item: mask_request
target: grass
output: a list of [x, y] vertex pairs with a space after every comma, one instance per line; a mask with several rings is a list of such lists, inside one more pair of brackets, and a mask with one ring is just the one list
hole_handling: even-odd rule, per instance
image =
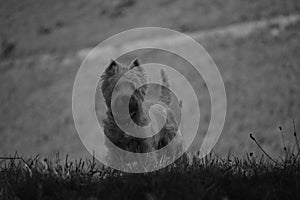
[[[214, 59], [223, 77], [227, 95], [227, 114], [224, 129], [215, 149], [218, 155], [228, 152], [228, 148], [237, 155], [247, 152], [255, 152], [257, 148], [254, 143], [248, 143], [248, 134], [253, 131], [264, 148], [273, 156], [278, 155], [278, 143], [281, 137], [279, 130], [275, 127], [280, 124], [288, 133], [291, 126], [292, 117], [299, 123], [300, 116], [298, 111], [300, 107], [299, 97], [300, 58], [299, 53], [300, 45], [300, 22], [288, 26], [277, 36], [272, 35], [269, 28], [257, 31], [245, 38], [239, 38], [223, 37], [200, 41]], [[18, 151], [22, 156], [35, 155], [37, 151], [42, 155], [59, 152], [63, 155], [69, 153], [76, 157], [84, 157], [88, 154], [77, 135], [72, 117], [71, 99], [73, 85], [76, 73], [81, 62], [76, 56], [61, 55], [61, 57], [46, 57], [30, 60], [13, 60], [0, 63], [1, 72], [0, 77], [0, 112], [2, 116], [0, 123], [0, 151], [3, 156]], [[205, 84], [197, 84], [199, 80], [195, 78], [192, 71], [186, 70], [187, 78], [196, 85], [201, 103], [201, 125], [198, 136], [204, 136], [210, 119], [210, 100]], [[138, 55], [133, 52], [125, 62], [126, 63], [139, 56], [143, 63], [164, 61], [170, 66], [190, 68], [189, 65], [175, 56], [158, 52], [142, 52]], [[94, 65], [106, 67], [107, 60], [101, 60]], [[202, 137], [195, 141], [195, 151], [202, 142]], [[191, 112], [190, 117], [194, 110], [184, 105], [186, 110]], [[286, 137], [287, 147], [292, 138]], [[188, 122], [184, 119], [184, 127], [188, 127]], [[175, 86], [175, 82], [171, 79], [171, 85]], [[102, 113], [106, 113], [104, 103]], [[182, 45], [173, 48], [185, 48]], [[184, 104], [186, 99], [182, 99]]]
[[[161, 26], [185, 32], [190, 32], [224, 26], [236, 23], [298, 13], [300, 9], [299, 1], [265, 0], [246, 1], [236, 0], [222, 1], [218, 0], [184, 1], [113, 1], [99, 1], [52, 1], [35, 2], [28, 0], [21, 2], [16, 1], [1, 1], [0, 12], [1, 41], [0, 52], [0, 79], [1, 103], [0, 112], [2, 116], [0, 123], [0, 151], [3, 156], [17, 149], [22, 157], [16, 156], [0, 159], [0, 199], [152, 199], [284, 199], [299, 199], [299, 144], [296, 132], [293, 137], [296, 144], [290, 145], [290, 139], [286, 134], [290, 118], [299, 119], [299, 86], [298, 82], [300, 58], [299, 54], [300, 22], [292, 24], [275, 36], [271, 34], [273, 27], [252, 34], [246, 38], [221, 37], [201, 42], [216, 62], [224, 79], [228, 98], [228, 108], [227, 119], [222, 136], [215, 149], [217, 153], [203, 159], [192, 158], [193, 162], [188, 162], [187, 156], [180, 159], [176, 165], [148, 174], [125, 174], [114, 170], [103, 168], [91, 160], [72, 160], [63, 156], [45, 160], [42, 154], [58, 151], [63, 155], [67, 152], [79, 157], [85, 150], [79, 140], [73, 125], [70, 99], [75, 75], [81, 61], [74, 54], [80, 49], [93, 46], [106, 37], [127, 29], [140, 26]], [[232, 146], [234, 154], [254, 151], [243, 158], [228, 155], [226, 159], [217, 157]], [[201, 93], [204, 121], [209, 118], [205, 95]], [[274, 154], [278, 153], [278, 142], [284, 135], [282, 156], [274, 159]], [[159, 60], [161, 55], [144, 53], [145, 61]], [[41, 155], [29, 159], [22, 156], [40, 151]], [[247, 139], [250, 129], [254, 130], [250, 147]], [[27, 56], [51, 53], [52, 57], [27, 57]], [[274, 130], [274, 121], [283, 124], [281, 130]], [[169, 57], [168, 61], [173, 65], [182, 63]], [[261, 157], [252, 147], [264, 152]]]
[[42, 2], [37, 2], [30, 0], [21, 1], [0, 1], [0, 21], [1, 33], [14, 42], [15, 47], [12, 56], [23, 56], [49, 53], [59, 55], [69, 52], [73, 52], [83, 48], [94, 46], [106, 38], [117, 33], [131, 28], [145, 26], [155, 26], [169, 28], [184, 32], [190, 32], [224, 26], [235, 23], [270, 18], [275, 16], [299, 13], [300, 9], [300, 5], [298, 0], [291, 0], [287, 1], [277, 0], [229, 0], [225, 1], [215, 0], [191, 0], [185, 1], [155, 0], [151, 1], [141, 0], [116, 0], [112, 1], [108, 0], [93, 0], [89, 1], [79, 0], [66, 1], [54, 0], [45, 0]]
[[260, 156], [253, 155], [253, 153], [247, 154], [245, 158], [239, 158], [229, 155], [225, 158], [221, 158], [212, 153], [204, 158], [200, 159], [194, 154], [191, 158], [186, 154], [174, 163], [163, 169], [154, 172], [141, 174], [129, 174], [98, 165], [95, 159], [83, 161], [82, 159], [71, 161], [67, 156], [62, 161], [58, 153], [53, 160], [39, 158], [39, 156], [29, 159], [25, 159], [16, 155], [12, 157], [2, 158], [2, 163], [0, 171], [0, 199], [88, 199], [92, 200], [99, 199], [146, 199], [150, 200], [157, 199], [299, 199], [300, 164], [299, 145], [296, 130], [294, 131], [295, 144], [292, 149], [284, 149], [285, 153], [285, 157], [276, 159], [272, 158], [265, 152], [257, 141], [252, 133], [249, 137], [263, 150], [264, 154]]

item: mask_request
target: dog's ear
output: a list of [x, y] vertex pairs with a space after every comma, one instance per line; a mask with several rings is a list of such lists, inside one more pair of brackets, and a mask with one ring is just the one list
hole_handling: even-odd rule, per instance
[[139, 58], [135, 58], [131, 63], [129, 66], [129, 69], [132, 69], [136, 67], [140, 67], [141, 66], [141, 62]]
[[105, 71], [107, 75], [111, 76], [115, 75], [118, 71], [120, 67], [119, 63], [116, 61], [112, 59], [111, 60], [109, 66], [107, 67]]

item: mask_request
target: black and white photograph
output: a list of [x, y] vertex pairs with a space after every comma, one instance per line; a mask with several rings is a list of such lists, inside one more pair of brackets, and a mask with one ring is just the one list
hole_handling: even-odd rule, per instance
[[294, 0], [82, 0], [0, 0], [0, 200], [74, 200], [135, 199], [139, 200], [212, 199], [228, 200], [251, 199], [300, 199], [300, 0]]

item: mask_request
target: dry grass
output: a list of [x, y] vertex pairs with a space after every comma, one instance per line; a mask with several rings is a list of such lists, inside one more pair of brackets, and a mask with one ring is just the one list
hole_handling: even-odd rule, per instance
[[[1, 117], [0, 126], [0, 149], [2, 156], [17, 151], [25, 155], [46, 154], [54, 154], [58, 151], [64, 155], [71, 152], [73, 156], [88, 156], [77, 135], [72, 118], [71, 103], [71, 97], [73, 84], [76, 73], [81, 61], [76, 54], [77, 49], [91, 45], [112, 33], [128, 28], [128, 21], [142, 19], [134, 25], [170, 25], [171, 29], [178, 21], [175, 15], [181, 16], [181, 12], [185, 12], [189, 23], [181, 22], [177, 24], [195, 24], [196, 28], [189, 28], [185, 31], [222, 26], [231, 23], [287, 14], [297, 13], [299, 8], [298, 1], [290, 1], [286, 2], [269, 0], [253, 2], [231, 0], [230, 2], [208, 1], [200, 1], [199, 5], [194, 1], [188, 1], [182, 11], [177, 10], [182, 1], [170, 2], [166, 1], [162, 2], [151, 1], [150, 5], [137, 2], [123, 5], [106, 5], [102, 8], [98, 2], [85, 4], [75, 1], [65, 3], [51, 1], [51, 7], [46, 3], [42, 5], [38, 3], [32, 4], [25, 2], [6, 5], [5, 1], [1, 2], [3, 13], [11, 13], [9, 18], [1, 18], [1, 25], [8, 34], [4, 34], [6, 43], [15, 42], [17, 53], [12, 52], [5, 60], [1, 59], [0, 64], [0, 105], [0, 113]], [[290, 131], [291, 122], [294, 117], [299, 127], [299, 100], [300, 96], [298, 80], [300, 76], [299, 65], [299, 33], [300, 27], [299, 23], [294, 23], [282, 30], [275, 24], [262, 30], [258, 30], [249, 36], [237, 39], [229, 36], [215, 37], [200, 41], [215, 61], [224, 79], [228, 99], [227, 118], [224, 129], [215, 151], [221, 154], [230, 151], [242, 155], [248, 151], [255, 151], [255, 146], [248, 143], [248, 132], [255, 132], [260, 143], [271, 155], [277, 155], [280, 151], [278, 147], [281, 135], [275, 126], [281, 124], [285, 133]], [[144, 63], [159, 61], [163, 59], [171, 66], [189, 67], [187, 63], [173, 56], [158, 52], [145, 51], [138, 53], [134, 52], [122, 58], [125, 62], [139, 55]], [[201, 122], [200, 133], [204, 133], [207, 127], [210, 116], [210, 103], [205, 84], [195, 79], [191, 71], [186, 70], [187, 76], [191, 82], [197, 83], [197, 89], [201, 91], [198, 95], [201, 101]], [[119, 16], [112, 17], [109, 13], [102, 13], [101, 17], [97, 18], [99, 9], [106, 9], [106, 6], [115, 6], [119, 9], [127, 11]], [[27, 54], [47, 53], [51, 52], [50, 56], [41, 56], [26, 57]], [[195, 151], [202, 140], [203, 134], [199, 135], [194, 144]], [[82, 20], [78, 20], [76, 9], [82, 10]], [[105, 67], [106, 60], [94, 64]], [[157, 12], [157, 6], [169, 8]], [[161, 15], [153, 13], [166, 11], [173, 11]], [[292, 138], [286, 137], [286, 145], [290, 144]], [[146, 13], [139, 18], [132, 16], [137, 16], [139, 12]], [[98, 24], [103, 22], [103, 27], [99, 30]], [[65, 22], [58, 23], [63, 15]], [[210, 14], [201, 11], [208, 9]], [[30, 20], [31, 17], [42, 21]], [[150, 21], [144, 24], [144, 18]], [[164, 18], [165, 14], [171, 18]], [[39, 29], [40, 24], [45, 27]], [[36, 30], [40, 30], [38, 37]], [[192, 112], [193, 108], [186, 109]], [[87, 9], [91, 15], [86, 14]], [[68, 37], [71, 32], [73, 37]], [[48, 32], [49, 26], [52, 31]], [[13, 25], [8, 27], [8, 23]]]
[[300, 7], [298, 0], [291, 0], [287, 1], [277, 0], [231, 0], [227, 1], [213, 0], [192, 0], [184, 1], [156, 0], [150, 1], [144, 0], [140, 1], [134, 0], [93, 0], [89, 1], [79, 0], [66, 1], [54, 0], [45, 0], [41, 2], [37, 2], [32, 0], [24, 0], [21, 2], [17, 0], [0, 2], [0, 22], [1, 32], [14, 41], [16, 46], [14, 54], [19, 56], [34, 55], [42, 53], [46, 53], [63, 54], [98, 44], [98, 42], [112, 35], [130, 28], [145, 26], [153, 26], [164, 27], [186, 32], [190, 32], [199, 30], [225, 26], [234, 23], [261, 19], [290, 14], [299, 13]]
[[[294, 117], [299, 127], [299, 88], [298, 80], [299, 74], [299, 22], [289, 26], [277, 36], [272, 36], [270, 27], [244, 38], [212, 38], [207, 41], [200, 41], [214, 59], [223, 77], [228, 98], [227, 119], [222, 135], [216, 147], [217, 152], [227, 152], [230, 147], [232, 152], [242, 155], [247, 151], [252, 151], [254, 146], [247, 143], [248, 133], [254, 131], [257, 135], [259, 141], [274, 155], [278, 154], [278, 142], [281, 136], [279, 131], [273, 127], [280, 124], [287, 133], [290, 129], [291, 122]], [[2, 72], [0, 81], [1, 101], [0, 113], [3, 117], [0, 122], [1, 133], [0, 148], [3, 155], [16, 151], [29, 155], [33, 155], [37, 152], [44, 154], [54, 153], [58, 151], [64, 154], [72, 152], [74, 156], [83, 156], [88, 155], [82, 146], [73, 124], [71, 108], [71, 96], [73, 83], [80, 61], [76, 56], [70, 55], [66, 57], [42, 57], [38, 59], [18, 60], [9, 60], [1, 63]], [[159, 52], [143, 51], [138, 54], [134, 52], [122, 58], [125, 63], [138, 55], [144, 63], [165, 60], [169, 66], [189, 67], [187, 63], [171, 55]], [[198, 93], [201, 103], [201, 132], [206, 130], [210, 115], [209, 107], [210, 103], [205, 83], [196, 85], [202, 93]], [[190, 81], [197, 83], [202, 81], [194, 78], [193, 73], [187, 70], [186, 74]], [[201, 133], [195, 142], [195, 146], [202, 142]], [[95, 64], [105, 67], [106, 60]], [[285, 142], [289, 143], [291, 138], [287, 138]]]
[[[284, 158], [277, 159], [262, 156], [256, 156], [252, 153], [248, 154], [244, 159], [242, 159], [229, 155], [223, 159], [212, 153], [205, 158], [199, 159], [195, 154], [192, 158], [185, 155], [178, 160], [173, 164], [161, 170], [149, 173], [139, 174], [129, 174], [97, 165], [96, 160], [76, 160], [70, 161], [67, 156], [63, 161], [58, 154], [53, 161], [46, 159], [42, 160], [37, 156], [31, 159], [26, 159], [16, 156], [9, 158], [0, 158], [2, 160], [0, 171], [0, 199], [102, 199], [220, 199], [299, 199], [299, 174], [300, 164], [299, 149], [295, 148], [290, 151], [287, 151]], [[255, 142], [256, 140], [252, 134], [251, 137]], [[300, 144], [295, 140], [295, 146]], [[295, 131], [295, 138], [298, 138]]]

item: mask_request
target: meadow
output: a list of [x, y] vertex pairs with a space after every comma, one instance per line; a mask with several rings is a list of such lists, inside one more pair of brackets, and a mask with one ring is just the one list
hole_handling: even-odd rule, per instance
[[[245, 30], [241, 27], [235, 30], [236, 34], [211, 34], [216, 29], [222, 30], [228, 27], [283, 16], [300, 14], [300, 4], [298, 0], [251, 0], [247, 1], [235, 0], [224, 1], [216, 0], [206, 0], [172, 1], [168, 0], [140, 1], [131, 0], [119, 1], [85, 1], [81, 0], [67, 1], [48, 1], [38, 2], [27, 0], [20, 1], [0, 1], [0, 159], [0, 199], [130, 199], [134, 198], [145, 199], [233, 199], [299, 199], [299, 145], [296, 132], [300, 130], [300, 92], [299, 88], [300, 66], [300, 20], [283, 25], [279, 23], [268, 23], [259, 28], [255, 28], [248, 34], [242, 34]], [[87, 151], [81, 142], [75, 128], [72, 113], [72, 90], [76, 74], [87, 52], [105, 38], [122, 31], [139, 26], [161, 26], [193, 35], [204, 34], [207, 36], [195, 38], [205, 49], [216, 63], [224, 81], [227, 98], [227, 115], [222, 133], [214, 149], [208, 157], [203, 158], [184, 156], [173, 165], [158, 171], [146, 174], [127, 174], [101, 166]], [[138, 52], [131, 52], [118, 59], [127, 64], [137, 56], [145, 63], [164, 60], [166, 64], [182, 69], [190, 82], [195, 84], [201, 112], [201, 122], [198, 134], [189, 150], [196, 156], [209, 123], [211, 103], [206, 85], [203, 80], [195, 77], [186, 61], [165, 52], [145, 50]], [[97, 111], [100, 124], [105, 111], [101, 95], [97, 93]], [[186, 116], [193, 117], [194, 108], [189, 106], [189, 97], [184, 97], [183, 102]], [[105, 69], [108, 62], [99, 56], [91, 63]], [[183, 134], [190, 135], [189, 118], [183, 118], [184, 128]], [[164, 41], [164, 37], [149, 35], [148, 39]], [[186, 46], [174, 42], [173, 48], [185, 50]], [[109, 50], [114, 54], [120, 46], [112, 46]], [[121, 46], [130, 45], [135, 42], [128, 39]], [[171, 80], [173, 87], [181, 84], [175, 80]], [[250, 137], [250, 132], [255, 139]]]
[[[224, 81], [227, 97], [227, 114], [224, 129], [215, 148], [216, 152], [226, 155], [228, 150], [242, 157], [246, 152], [255, 151], [254, 146], [247, 140], [249, 132], [254, 132], [265, 147], [274, 155], [280, 153], [278, 146], [280, 139], [280, 133], [277, 127], [282, 126], [285, 132], [291, 131], [293, 118], [299, 129], [299, 80], [299, 22], [295, 22], [281, 29], [279, 35], [272, 35], [273, 29], [277, 30], [276, 24], [256, 31], [245, 37], [238, 38], [228, 35], [212, 37], [199, 40], [216, 63]], [[0, 98], [1, 104], [1, 134], [0, 147], [2, 155], [12, 154], [16, 151], [26, 155], [34, 155], [38, 153], [46, 155], [58, 152], [72, 156], [90, 156], [82, 145], [76, 132], [72, 116], [72, 92], [75, 75], [82, 61], [76, 52], [70, 55], [46, 55], [37, 57], [19, 58], [8, 58], [0, 62], [2, 68], [0, 89], [2, 94]], [[196, 79], [190, 71], [186, 70], [186, 74], [191, 83], [196, 83], [196, 89], [202, 91], [197, 94], [200, 100], [201, 118], [201, 124], [198, 136], [194, 143], [194, 151], [198, 149], [207, 128], [210, 117], [210, 101], [204, 81]], [[127, 64], [133, 57], [139, 56], [143, 63], [165, 60], [169, 66], [179, 66], [184, 69], [189, 67], [186, 62], [166, 53], [152, 51], [132, 52], [119, 59]], [[108, 62], [100, 58], [95, 61], [96, 65], [104, 68]], [[105, 111], [102, 100], [99, 113], [103, 116]], [[183, 119], [185, 129], [188, 135], [188, 120]], [[185, 109], [188, 114], [193, 109], [186, 106]], [[101, 94], [96, 94], [99, 98], [101, 103]], [[176, 44], [173, 48], [179, 48]], [[176, 87], [176, 79], [173, 83]], [[287, 137], [287, 143], [291, 138]]]
[[[64, 159], [58, 154], [51, 159], [41, 159], [38, 155], [32, 158], [26, 159], [17, 155], [9, 158], [1, 158], [0, 179], [0, 199], [86, 199], [90, 200], [103, 199], [144, 199], [148, 200], [163, 199], [299, 199], [299, 171], [300, 167], [299, 156], [299, 144], [296, 131], [294, 134], [294, 143], [293, 148], [282, 148], [286, 156], [276, 159], [267, 154], [260, 156], [256, 156], [252, 153], [247, 154], [247, 158], [241, 159], [229, 154], [226, 158], [221, 158], [212, 153], [204, 158], [200, 159], [195, 155], [191, 157], [185, 154], [174, 163], [160, 170], [148, 173], [135, 174], [122, 172], [113, 169], [98, 165], [95, 159], [87, 160], [82, 159], [74, 160], [69, 160], [67, 155]], [[257, 142], [253, 135], [249, 137], [255, 142]]]

